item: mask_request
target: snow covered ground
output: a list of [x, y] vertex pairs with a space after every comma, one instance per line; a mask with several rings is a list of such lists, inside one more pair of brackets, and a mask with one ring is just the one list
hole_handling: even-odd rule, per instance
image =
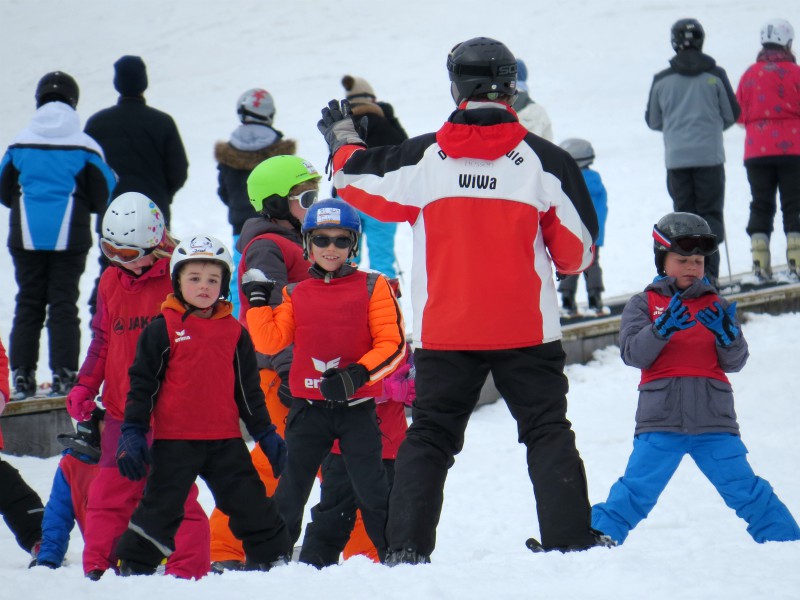
[[[236, 127], [235, 100], [248, 87], [265, 87], [274, 95], [278, 110], [275, 125], [299, 143], [299, 153], [322, 169], [328, 153], [315, 126], [322, 105], [341, 94], [340, 77], [348, 73], [369, 79], [380, 98], [391, 102], [410, 135], [437, 129], [452, 109], [445, 66], [446, 53], [455, 43], [480, 34], [499, 38], [528, 63], [532, 96], [549, 110], [557, 141], [573, 136], [589, 138], [597, 152], [596, 166], [608, 187], [610, 211], [602, 259], [608, 296], [637, 292], [653, 274], [649, 227], [672, 207], [666, 191], [661, 134], [649, 131], [642, 120], [652, 75], [668, 65], [670, 24], [686, 15], [700, 19], [707, 32], [706, 50], [727, 70], [733, 86], [756, 55], [760, 23], [774, 16], [788, 18], [800, 30], [800, 14], [796, 1], [703, 0], [656, 3], [645, 0], [543, 3], [516, 0], [490, 6], [477, 0], [391, 3], [261, 2], [254, 0], [99, 1], [6, 0], [0, 4], [0, 81], [3, 85], [0, 147], [4, 148], [32, 114], [35, 83], [47, 71], [61, 69], [73, 74], [81, 86], [80, 114], [84, 118], [115, 101], [112, 63], [122, 54], [141, 54], [151, 77], [148, 103], [175, 116], [190, 157], [190, 178], [173, 205], [174, 230], [178, 237], [203, 231], [229, 239], [225, 209], [217, 198], [213, 144]], [[0, 599], [68, 597], [138, 599], [147, 594], [183, 600], [259, 594], [305, 598], [322, 593], [331, 598], [595, 598], [798, 598], [799, 543], [757, 545], [691, 462], [682, 465], [652, 514], [621, 548], [570, 555], [533, 555], [523, 546], [526, 538], [537, 533], [533, 499], [513, 421], [502, 403], [478, 410], [468, 429], [466, 447], [449, 477], [434, 563], [427, 567], [386, 569], [358, 559], [320, 573], [298, 564], [266, 574], [231, 574], [194, 583], [161, 578], [123, 580], [109, 575], [95, 585], [83, 579], [80, 566], [81, 536], [74, 535], [66, 569], [26, 571], [27, 560], [4, 527], [0, 527]], [[770, 481], [794, 515], [800, 516], [799, 460], [794, 444], [800, 435], [795, 403], [796, 342], [792, 334], [800, 328], [799, 315], [752, 318], [744, 328], [753, 355], [743, 373], [732, 376], [742, 431], [755, 471]], [[601, 501], [623, 469], [630, 451], [638, 372], [621, 364], [616, 348], [599, 351], [591, 365], [570, 367], [570, 412], [586, 464], [592, 502]], [[750, 195], [741, 161], [744, 132], [735, 127], [726, 133], [728, 191], [726, 213], [732, 272], [749, 267], [749, 243], [744, 231]], [[7, 344], [13, 312], [15, 287], [10, 257], [0, 251], [0, 337]], [[9, 458], [45, 499], [57, 459]], [[406, 273], [410, 270], [410, 229], [400, 226], [398, 257]], [[97, 267], [92, 254], [82, 284], [83, 299], [88, 298]], [[785, 242], [777, 233], [772, 248], [778, 262], [785, 251]], [[49, 378], [46, 354], [42, 353], [38, 378]], [[6, 212], [0, 209], [0, 239], [7, 233]], [[84, 311], [84, 350], [88, 343], [88, 311]]]

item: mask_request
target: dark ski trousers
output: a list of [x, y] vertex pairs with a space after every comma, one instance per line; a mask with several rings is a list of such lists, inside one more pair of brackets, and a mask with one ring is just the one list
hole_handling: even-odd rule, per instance
[[[594, 260], [590, 266], [582, 273], [585, 280], [588, 296], [596, 296], [601, 294], [604, 290], [602, 269], [599, 262], [600, 247], [596, 247]], [[580, 275], [564, 275], [559, 283], [557, 291], [563, 295], [574, 297], [577, 291], [578, 282]]]
[[[330, 453], [323, 462], [321, 468], [322, 480], [320, 488], [320, 502], [311, 509], [311, 522], [307, 525], [299, 558], [300, 562], [320, 567], [338, 564], [339, 558], [349, 539], [356, 521], [358, 502], [344, 459], [340, 454]], [[394, 459], [383, 459], [390, 489], [392, 484], [394, 473]]]
[[454, 463], [454, 456], [462, 450], [465, 430], [489, 372], [517, 424], [519, 442], [526, 445], [529, 476], [533, 484], [542, 543], [545, 548], [593, 545], [594, 537], [590, 529], [590, 507], [583, 463], [577, 450], [570, 421], [566, 418], [568, 382], [563, 372], [565, 356], [560, 340], [536, 346], [498, 351], [440, 351], [417, 349], [414, 354], [417, 396], [412, 409], [412, 423], [399, 450], [395, 466], [395, 478], [390, 498], [387, 534], [389, 550], [412, 549], [429, 556], [435, 547], [435, 533], [442, 509], [444, 485], [448, 470]]
[[270, 564], [286, 554], [290, 545], [285, 526], [256, 471], [245, 443], [241, 438], [220, 440], [155, 440], [151, 448], [152, 465], [143, 496], [117, 546], [117, 556], [122, 560], [153, 568], [175, 551], [175, 535], [184, 517], [183, 508], [190, 489], [198, 475], [204, 480], [212, 494], [217, 507], [230, 517], [230, 530], [242, 542], [248, 562]]
[[285, 437], [288, 451], [288, 464], [279, 481], [274, 497], [279, 511], [286, 523], [292, 545], [300, 536], [304, 511], [319, 468], [331, 449], [334, 441], [338, 439], [343, 459], [355, 493], [358, 507], [361, 511], [366, 531], [382, 560], [386, 549], [385, 532], [388, 498], [388, 482], [382, 459], [382, 442], [373, 399], [351, 406], [331, 405], [323, 401], [311, 401], [295, 398], [292, 403], [287, 420]]
[[[677, 169], [667, 169], [667, 185], [668, 191], [673, 201], [673, 209], [677, 212], [686, 212], [698, 215], [705, 219], [720, 244], [724, 241], [725, 232], [723, 210], [724, 212], [725, 178], [724, 164], [714, 166]], [[719, 279], [720, 252], [706, 258], [706, 271], [715, 279]]]
[[77, 372], [80, 349], [80, 320], [78, 316], [79, 286], [81, 276], [84, 270], [88, 251], [32, 251], [10, 248], [18, 290], [9, 346], [9, 359], [12, 370], [21, 367], [35, 369], [38, 363], [41, 331], [46, 317], [49, 341], [49, 365], [52, 371], [64, 368]]
[[746, 231], [750, 235], [757, 233], [772, 234], [774, 219], [776, 212], [776, 195], [780, 191], [780, 201], [783, 218], [783, 229], [785, 233], [800, 232], [800, 157], [795, 161], [781, 161], [772, 163], [759, 161], [746, 164], [747, 175], [751, 190], [752, 200], [750, 206], [750, 216]]
[[30, 552], [32, 547], [43, 538], [41, 528], [44, 508], [39, 496], [22, 478], [19, 472], [8, 463], [0, 460], [0, 513], [14, 536], [18, 544], [23, 550]]

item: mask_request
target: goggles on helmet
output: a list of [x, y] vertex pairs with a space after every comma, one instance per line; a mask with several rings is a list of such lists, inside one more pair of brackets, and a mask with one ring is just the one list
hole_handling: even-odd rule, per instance
[[717, 251], [717, 245], [716, 236], [712, 234], [702, 234], [678, 236], [672, 239], [669, 238], [654, 225], [653, 234], [653, 238], [668, 251], [687, 256], [698, 255], [709, 256], [713, 254]]
[[140, 247], [117, 243], [107, 238], [103, 237], [101, 240], [101, 248], [104, 255], [110, 260], [122, 263], [129, 263], [137, 260], [153, 252], [156, 248], [145, 249]]
[[319, 193], [318, 190], [307, 190], [295, 196], [289, 196], [288, 198], [289, 200], [298, 201], [303, 209], [309, 209], [318, 198]]
[[315, 246], [322, 249], [329, 247], [332, 243], [337, 249], [347, 249], [353, 246], [354, 242], [351, 236], [338, 236], [334, 237], [318, 234], [316, 234], [310, 238], [311, 243]]

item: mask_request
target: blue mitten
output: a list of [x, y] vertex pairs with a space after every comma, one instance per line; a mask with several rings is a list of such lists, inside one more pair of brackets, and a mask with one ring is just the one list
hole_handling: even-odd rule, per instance
[[275, 477], [280, 477], [286, 466], [288, 458], [287, 453], [287, 449], [284, 439], [277, 433], [275, 424], [270, 424], [265, 433], [256, 440], [270, 463]]
[[668, 340], [675, 332], [688, 329], [696, 325], [696, 321], [693, 320], [687, 308], [682, 302], [680, 298], [680, 293], [676, 293], [672, 298], [665, 311], [654, 321], [654, 327], [659, 336]]
[[736, 306], [736, 302], [732, 302], [727, 309], [723, 309], [719, 301], [716, 301], [713, 308], [708, 307], [698, 311], [696, 318], [699, 322], [713, 333], [716, 338], [719, 345], [726, 347], [730, 345], [740, 335], [740, 330], [735, 324]]
[[117, 466], [122, 475], [132, 481], [139, 481], [147, 475], [147, 465], [151, 464], [150, 454], [146, 437], [146, 431], [136, 425], [126, 423], [122, 425], [116, 456]]

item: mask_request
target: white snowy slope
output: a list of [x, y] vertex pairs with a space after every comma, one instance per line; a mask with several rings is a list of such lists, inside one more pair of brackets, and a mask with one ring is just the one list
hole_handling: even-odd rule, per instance
[[[760, 23], [778, 15], [800, 27], [800, 10], [796, 1], [704, 0], [657, 3], [646, 0], [542, 3], [518, 0], [502, 3], [407, 0], [395, 3], [261, 2], [254, 0], [136, 0], [64, 2], [53, 0], [6, 0], [0, 3], [0, 79], [3, 89], [0, 147], [7, 146], [33, 113], [33, 91], [40, 75], [57, 68], [71, 73], [81, 85], [81, 118], [115, 102], [112, 64], [121, 54], [141, 54], [149, 68], [148, 103], [175, 116], [189, 154], [191, 176], [173, 204], [174, 231], [179, 237], [203, 230], [228, 240], [227, 214], [216, 196], [216, 170], [211, 148], [236, 127], [235, 100], [248, 87], [266, 87], [277, 103], [276, 126], [299, 143], [299, 153], [323, 170], [328, 152], [315, 126], [322, 105], [343, 93], [339, 81], [346, 72], [369, 79], [381, 99], [391, 102], [410, 135], [436, 130], [453, 108], [445, 67], [445, 55], [455, 43], [480, 34], [499, 38], [528, 63], [532, 96], [549, 111], [557, 141], [574, 136], [590, 139], [597, 153], [596, 167], [608, 188], [610, 211], [602, 260], [608, 296], [638, 292], [653, 275], [650, 227], [672, 207], [666, 191], [661, 134], [647, 130], [643, 116], [652, 75], [668, 65], [670, 24], [686, 15], [700, 19], [707, 32], [706, 50], [727, 70], [733, 86], [756, 56]], [[538, 533], [532, 491], [513, 421], [502, 403], [478, 410], [469, 426], [465, 448], [448, 478], [437, 546], [431, 566], [388, 569], [358, 558], [322, 572], [297, 564], [265, 574], [232, 574], [191, 582], [163, 578], [125, 579], [109, 576], [94, 584], [82, 578], [80, 534], [74, 532], [66, 568], [26, 570], [27, 557], [0, 525], [0, 599], [71, 597], [131, 599], [170, 597], [174, 600], [264, 596], [303, 598], [524, 598], [798, 598], [800, 543], [757, 545], [690, 460], [682, 465], [651, 515], [620, 548], [567, 555], [533, 555], [524, 547], [525, 538]], [[796, 340], [800, 316], [754, 317], [744, 326], [752, 357], [742, 373], [732, 376], [742, 433], [755, 471], [770, 482], [793, 513], [800, 517], [799, 457], [795, 447], [800, 431], [795, 402]], [[611, 483], [621, 475], [630, 451], [638, 372], [622, 364], [615, 347], [598, 352], [591, 365], [570, 367], [570, 413], [587, 470], [592, 503], [604, 500]], [[749, 265], [749, 244], [745, 231], [750, 193], [742, 164], [743, 131], [736, 126], [725, 134], [727, 161], [726, 220], [732, 271], [745, 271]], [[16, 289], [9, 254], [0, 251], [0, 337], [8, 344]], [[58, 459], [6, 457], [46, 499]], [[410, 269], [410, 229], [401, 225], [397, 253], [406, 274]], [[82, 283], [82, 300], [87, 299], [96, 273], [96, 254], [91, 254]], [[38, 375], [43, 381], [49, 377], [44, 333]], [[479, 250], [479, 240], [465, 239], [464, 260]], [[778, 232], [771, 248], [779, 258], [786, 244]], [[83, 349], [88, 345], [88, 311], [83, 310]], [[7, 233], [6, 209], [0, 209], [0, 238]]]

